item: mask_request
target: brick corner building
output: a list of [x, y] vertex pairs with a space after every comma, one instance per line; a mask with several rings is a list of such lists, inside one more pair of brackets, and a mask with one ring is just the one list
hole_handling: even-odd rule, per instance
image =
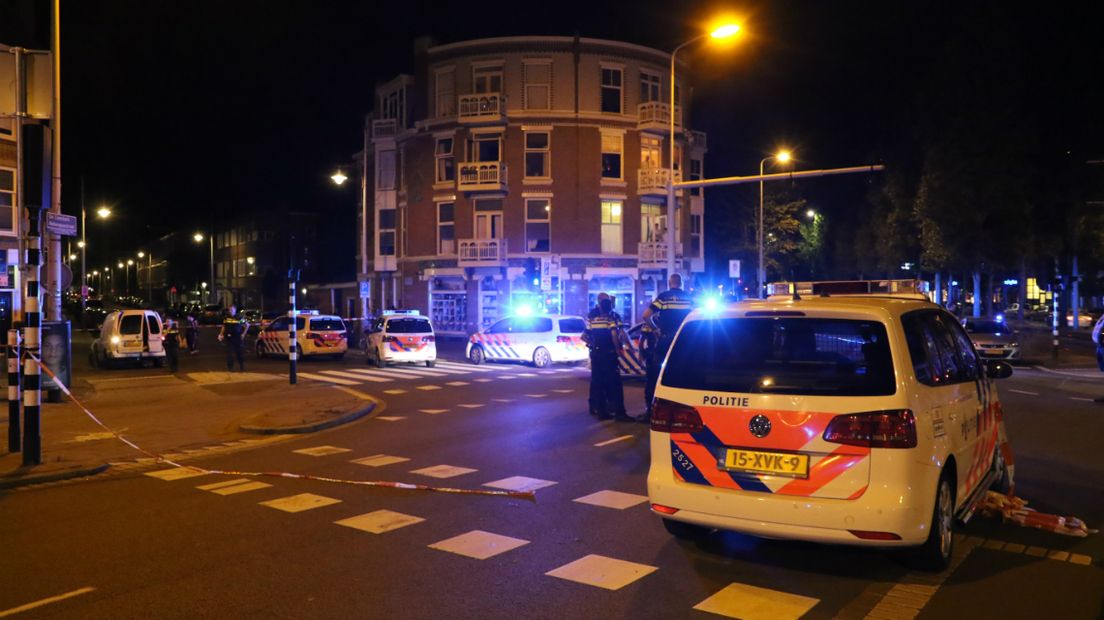
[[[573, 37], [504, 37], [433, 46], [425, 39], [415, 42], [416, 75], [401, 75], [376, 89], [375, 110], [366, 119], [359, 280], [367, 282], [369, 311], [412, 307], [429, 315], [440, 333], [469, 334], [524, 304], [539, 311], [585, 314], [602, 290], [615, 296], [617, 309], [627, 321], [637, 321], [654, 295], [665, 288], [667, 252], [674, 247], [677, 269], [686, 276], [703, 271], [703, 197], [700, 190], [680, 191], [673, 236], [666, 221], [666, 189], [668, 180], [669, 54], [630, 43]], [[679, 79], [675, 86], [675, 178], [701, 179], [706, 134], [688, 129], [686, 85]]]

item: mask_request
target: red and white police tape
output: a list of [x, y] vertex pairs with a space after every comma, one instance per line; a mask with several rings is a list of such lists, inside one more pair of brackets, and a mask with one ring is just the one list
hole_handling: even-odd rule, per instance
[[182, 465], [157, 453], [151, 452], [132, 442], [107, 425], [93, 414], [57, 377], [57, 376], [36, 357], [27, 353], [42, 370], [58, 385], [62, 392], [97, 425], [128, 446], [157, 461], [181, 468], [187, 468], [209, 474], [254, 477], [277, 477], [318, 481], [360, 486], [390, 488], [415, 491], [425, 491], [456, 494], [494, 496], [507, 497], [535, 501], [535, 493], [531, 491], [520, 491], [469, 489], [464, 489], [387, 481], [369, 481], [340, 479], [314, 475], [285, 472], [254, 472], [230, 470], [218, 470], [199, 467]]
[[992, 491], [988, 491], [979, 509], [983, 514], [993, 517], [1000, 516], [1004, 522], [1010, 522], [1025, 527], [1029, 527], [1059, 534], [1077, 537], [1086, 537], [1091, 534], [1096, 534], [1098, 530], [1088, 528], [1086, 524], [1080, 519], [1075, 517], [1041, 513], [1031, 508], [1026, 507], [1027, 501], [1021, 498]]

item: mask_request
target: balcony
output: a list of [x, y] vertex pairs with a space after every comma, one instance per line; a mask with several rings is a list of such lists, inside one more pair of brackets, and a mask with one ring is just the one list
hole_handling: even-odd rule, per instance
[[507, 247], [505, 239], [460, 239], [458, 243], [458, 267], [477, 267], [481, 266], [492, 267], [507, 266]]
[[[638, 129], [644, 131], [666, 135], [669, 131], [671, 118], [669, 112], [670, 108], [669, 104], [660, 102], [646, 102], [638, 105]], [[681, 128], [681, 106], [675, 106], [675, 128]]]
[[[670, 170], [666, 168], [642, 168], [638, 170], [638, 195], [666, 195], [668, 182], [670, 175]], [[675, 169], [674, 174], [675, 182], [680, 182], [682, 179], [681, 171]]]
[[466, 95], [460, 95], [458, 102], [458, 121], [462, 123], [477, 124], [491, 124], [504, 122], [506, 114], [505, 97], [499, 93], [477, 93]]
[[[638, 269], [662, 269], [667, 267], [667, 255], [669, 244], [665, 242], [649, 242], [638, 244]], [[680, 257], [682, 253], [682, 244], [675, 244], [675, 252], [676, 258]]]
[[687, 133], [688, 143], [691, 148], [699, 148], [703, 150], [707, 150], [707, 135], [705, 132], [693, 130], [689, 130]]
[[506, 165], [502, 162], [469, 162], [459, 164], [457, 172], [457, 187], [458, 191], [474, 192], [479, 191], [505, 191], [507, 182], [506, 177]]
[[372, 121], [371, 128], [371, 136], [373, 140], [383, 138], [394, 138], [397, 132], [397, 124], [395, 119], [378, 119]]

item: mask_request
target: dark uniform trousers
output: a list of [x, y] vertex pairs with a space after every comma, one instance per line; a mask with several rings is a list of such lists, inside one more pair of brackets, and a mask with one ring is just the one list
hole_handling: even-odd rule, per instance
[[179, 331], [174, 328], [164, 331], [163, 343], [170, 370], [175, 373], [179, 368]]
[[623, 387], [618, 365], [618, 356], [615, 350], [609, 349], [591, 350], [590, 360], [592, 373], [590, 385], [589, 402], [590, 411], [605, 417], [610, 415], [621, 416], [626, 415], [623, 394]]
[[657, 345], [656, 334], [650, 330], [643, 333], [641, 339], [641, 355], [645, 364], [646, 376], [644, 395], [646, 411], [650, 413], [656, 385], [658, 379], [659, 369], [662, 362], [662, 357], [657, 356], [656, 351]]
[[241, 321], [236, 319], [226, 319], [224, 322], [224, 337], [227, 347], [227, 367], [229, 371], [233, 370], [235, 358], [241, 371], [244, 371], [244, 341], [243, 325]]

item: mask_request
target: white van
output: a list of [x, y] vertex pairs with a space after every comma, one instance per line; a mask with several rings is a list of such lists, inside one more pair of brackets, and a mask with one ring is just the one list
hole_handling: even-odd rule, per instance
[[152, 360], [155, 366], [163, 366], [165, 357], [163, 342], [161, 319], [156, 312], [137, 309], [129, 309], [112, 311], [105, 317], [99, 337], [93, 341], [89, 357], [92, 367], [107, 367], [122, 360], [132, 360], [140, 363], [147, 359]]

